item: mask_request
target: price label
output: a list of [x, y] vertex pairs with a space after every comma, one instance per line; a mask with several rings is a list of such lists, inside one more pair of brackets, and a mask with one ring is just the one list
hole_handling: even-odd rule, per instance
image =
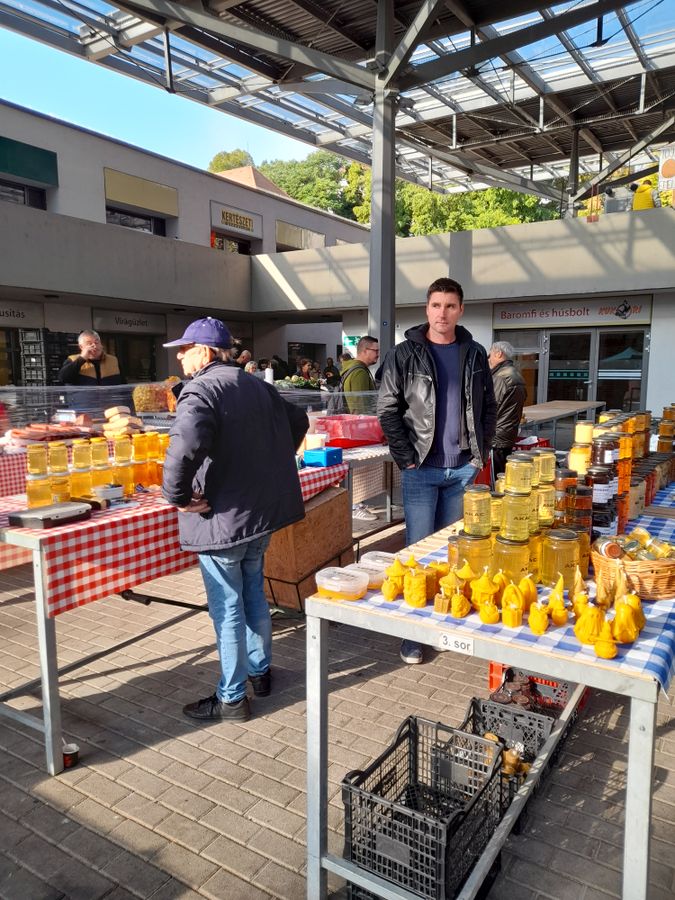
[[449, 651], [469, 656], [474, 656], [474, 646], [473, 639], [468, 637], [461, 637], [456, 635], [445, 633], [440, 634], [440, 649]]

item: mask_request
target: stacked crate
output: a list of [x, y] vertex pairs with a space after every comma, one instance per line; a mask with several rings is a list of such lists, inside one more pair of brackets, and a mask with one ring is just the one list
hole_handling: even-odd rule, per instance
[[58, 384], [58, 372], [68, 356], [78, 352], [77, 333], [52, 332], [45, 328], [37, 329], [20, 329], [19, 336], [21, 359], [21, 377], [23, 386], [41, 386]]

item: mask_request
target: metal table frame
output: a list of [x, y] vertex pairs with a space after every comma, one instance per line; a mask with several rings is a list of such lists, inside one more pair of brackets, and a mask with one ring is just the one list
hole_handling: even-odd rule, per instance
[[[358, 876], [358, 884], [390, 900], [403, 900], [416, 896], [395, 885], [384, 886], [384, 882], [345, 860], [327, 853], [328, 648], [329, 624], [333, 622], [419, 642], [440, 649], [446, 638], [466, 641], [466, 632], [453, 631], [452, 624], [390, 615], [353, 604], [333, 601], [314, 596], [306, 600], [307, 654], [307, 900], [319, 900], [327, 897], [327, 870], [349, 879], [351, 873]], [[545, 650], [500, 642], [498, 637], [489, 639], [473, 636], [473, 655], [477, 658], [496, 661], [536, 672], [554, 679], [569, 681], [618, 694], [631, 699], [626, 799], [622, 900], [646, 900], [648, 888], [650, 832], [656, 712], [659, 689], [657, 681], [649, 676], [615, 671], [587, 662], [550, 656]], [[467, 884], [460, 897], [474, 897], [477, 891]]]

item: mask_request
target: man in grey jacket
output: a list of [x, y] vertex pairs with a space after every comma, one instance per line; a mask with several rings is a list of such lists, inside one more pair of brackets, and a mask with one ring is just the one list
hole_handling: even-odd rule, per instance
[[271, 533], [303, 518], [304, 509], [294, 455], [307, 430], [309, 422], [305, 412], [283, 400], [275, 388], [246, 374], [239, 366], [228, 365], [231, 334], [223, 322], [209, 317], [190, 323], [182, 337], [163, 346], [179, 347], [177, 356], [188, 380], [180, 393], [163, 471], [163, 495], [178, 508], [181, 548], [198, 553], [220, 659], [221, 678], [213, 695], [183, 707], [184, 715], [197, 720], [245, 721], [251, 716], [245, 685], [250, 680], [255, 696], [267, 696], [271, 689], [272, 622], [264, 590], [264, 555]]
[[[407, 544], [415, 543], [462, 517], [464, 488], [472, 482], [488, 458], [495, 426], [495, 400], [486, 352], [458, 322], [464, 311], [462, 286], [451, 278], [439, 278], [427, 290], [427, 323], [407, 330], [403, 341], [388, 353], [383, 364], [378, 404], [378, 416], [393, 458], [401, 470]], [[403, 640], [400, 657], [408, 664], [422, 663], [422, 647], [416, 643]]]

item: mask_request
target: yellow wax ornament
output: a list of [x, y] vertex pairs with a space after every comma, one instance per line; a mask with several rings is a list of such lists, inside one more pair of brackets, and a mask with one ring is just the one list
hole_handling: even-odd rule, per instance
[[537, 598], [537, 588], [532, 575], [529, 573], [519, 581], [518, 587], [521, 592], [524, 602], [524, 610], [528, 611], [532, 603], [536, 602]]
[[552, 599], [558, 599], [562, 602], [564, 602], [564, 582], [563, 575], [559, 573], [559, 577], [549, 597], [549, 607]]
[[495, 594], [495, 603], [502, 606], [503, 593], [509, 584], [509, 580], [501, 568], [492, 578], [493, 582], [497, 588], [497, 592]]
[[623, 566], [619, 565], [617, 569], [617, 572], [614, 584], [614, 598], [622, 597], [629, 592], [625, 570]]
[[471, 582], [471, 602], [475, 609], [480, 609], [481, 605], [485, 603], [492, 603], [494, 606], [494, 595], [498, 592], [498, 588], [489, 577], [486, 570], [481, 577], [476, 579]]
[[615, 641], [619, 643], [632, 643], [638, 637], [640, 629], [639, 629], [636, 616], [636, 610], [622, 599], [615, 602], [615, 615], [612, 625], [612, 635]]
[[382, 585], [381, 590], [383, 596], [385, 600], [392, 601], [396, 599], [403, 591], [403, 586], [402, 581], [400, 584], [398, 579], [389, 578], [385, 578]]
[[439, 579], [439, 588], [441, 593], [446, 597], [450, 597], [455, 593], [458, 588], [458, 580], [454, 571], [450, 571]]
[[579, 618], [585, 610], [589, 602], [588, 594], [584, 592], [579, 592], [574, 597], [572, 602], [575, 619], [579, 619]]
[[617, 654], [617, 650], [616, 643], [612, 635], [610, 623], [605, 621], [601, 628], [600, 634], [594, 645], [596, 656], [606, 659], [613, 659]]
[[477, 578], [476, 573], [472, 569], [468, 562], [464, 559], [464, 564], [457, 572], [457, 577], [465, 581], [471, 581]]
[[462, 618], [467, 616], [471, 610], [471, 605], [470, 603], [463, 593], [457, 592], [452, 595], [450, 613], [455, 618]]
[[641, 600], [637, 594], [631, 592], [623, 595], [623, 601], [632, 607], [637, 612], [636, 622], [640, 631], [645, 627], [646, 621], [642, 607]]
[[407, 573], [407, 569], [401, 562], [397, 557], [392, 564], [385, 570], [385, 575], [388, 577], [402, 577]]
[[441, 561], [432, 561], [429, 565], [429, 569], [434, 570], [436, 584], [434, 593], [440, 590], [440, 582], [442, 578], [448, 575], [450, 571], [450, 567], [449, 563]]
[[609, 585], [600, 579], [597, 583], [597, 588], [595, 601], [598, 606], [606, 610], [611, 606], [614, 598], [614, 585]]
[[547, 608], [538, 602], [534, 602], [529, 609], [528, 623], [531, 631], [537, 635], [541, 635], [545, 633], [548, 627], [549, 621]]
[[502, 610], [502, 621], [505, 626], [511, 628], [520, 627], [522, 624], [523, 612], [522, 608], [509, 605], [503, 605]]
[[549, 598], [548, 609], [551, 620], [556, 626], [562, 626], [567, 623], [568, 613], [563, 600], [556, 596], [551, 595]]
[[405, 561], [404, 566], [412, 569], [417, 568], [418, 564], [412, 552], [408, 559]]
[[425, 607], [427, 600], [427, 579], [424, 570], [420, 569], [409, 569], [404, 578], [404, 587], [403, 596], [404, 602], [413, 607], [418, 608]]
[[601, 628], [605, 620], [604, 611], [599, 607], [589, 603], [574, 625], [574, 631], [576, 636], [580, 643], [588, 645], [593, 645], [600, 635]]
[[420, 571], [424, 572], [426, 580], [426, 599], [433, 601], [435, 595], [438, 587], [438, 580], [436, 571], [428, 566], [420, 567]]
[[481, 603], [479, 610], [479, 616], [482, 622], [486, 624], [497, 624], [500, 619], [500, 613], [499, 609], [491, 599]]
[[523, 610], [525, 609], [525, 600], [522, 592], [519, 587], [512, 583], [505, 588], [502, 599], [502, 607], [508, 605]]
[[585, 582], [584, 582], [580, 567], [577, 565], [575, 572], [573, 586], [571, 593], [572, 600], [578, 593], [585, 593], [586, 589]]
[[446, 595], [442, 593], [437, 593], [434, 598], [434, 612], [442, 614], [448, 614], [450, 611], [451, 603], [450, 594]]

